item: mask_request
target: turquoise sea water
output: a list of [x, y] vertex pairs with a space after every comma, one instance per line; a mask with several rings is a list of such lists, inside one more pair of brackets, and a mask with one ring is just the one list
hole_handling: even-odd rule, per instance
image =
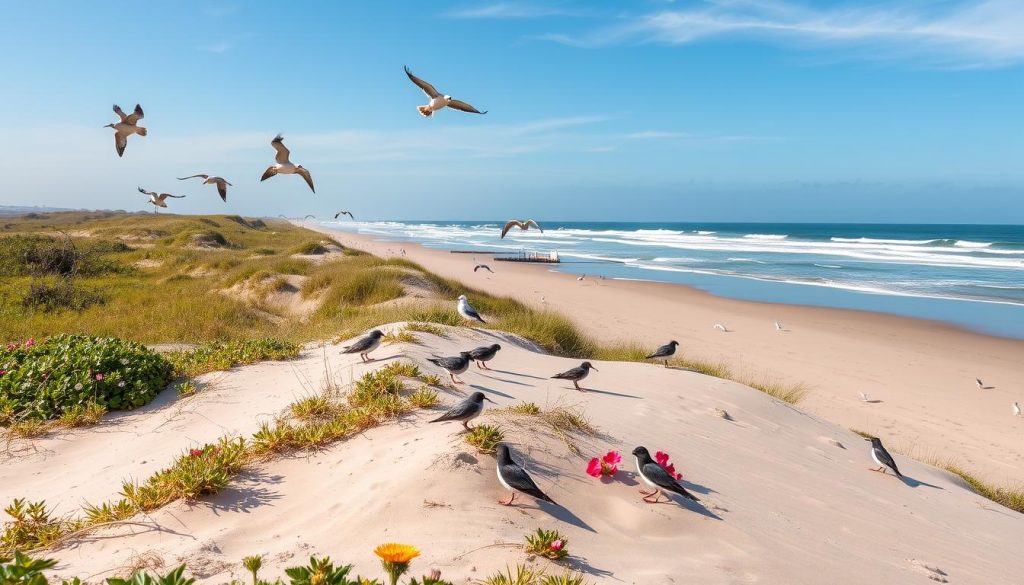
[[396, 241], [409, 241], [440, 249], [558, 252], [563, 262], [556, 269], [569, 272], [684, 284], [726, 297], [760, 301], [858, 309], [939, 320], [987, 333], [1024, 339], [1024, 226], [967, 225], [663, 223], [543, 222], [544, 232], [515, 230], [500, 240], [501, 222], [326, 222], [325, 226]]

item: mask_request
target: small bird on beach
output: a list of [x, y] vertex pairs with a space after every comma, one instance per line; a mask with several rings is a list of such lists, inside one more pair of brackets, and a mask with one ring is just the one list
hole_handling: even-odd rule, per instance
[[144, 118], [144, 113], [141, 106], [137, 104], [132, 114], [126, 115], [118, 105], [114, 104], [112, 109], [120, 118], [119, 122], [106, 125], [105, 127], [113, 128], [115, 132], [114, 136], [115, 140], [115, 149], [119, 157], [122, 157], [127, 145], [127, 138], [133, 134], [146, 137], [148, 132], [146, 128], [137, 125], [138, 120]]
[[366, 336], [361, 338], [351, 345], [343, 348], [342, 354], [359, 354], [363, 362], [373, 361], [368, 354], [380, 346], [381, 340], [384, 335], [382, 331], [378, 330], [373, 330]]
[[718, 330], [724, 332], [729, 332], [729, 331], [725, 325], [720, 323], [715, 323], [713, 327]]
[[211, 176], [206, 174], [197, 174], [188, 177], [178, 178], [178, 180], [185, 180], [193, 178], [200, 178], [204, 179], [203, 184], [209, 184], [216, 185], [220, 196], [225, 203], [227, 199], [227, 186], [234, 186], [222, 177]]
[[446, 107], [448, 107], [465, 112], [479, 114], [486, 114], [486, 111], [481, 112], [471, 105], [463, 101], [454, 99], [449, 95], [443, 95], [432, 85], [424, 80], [417, 77], [405, 66], [405, 72], [410, 80], [422, 90], [430, 99], [427, 105], [416, 106], [422, 116], [430, 118], [436, 112]]
[[673, 339], [667, 344], [659, 347], [651, 354], [644, 359], [662, 359], [666, 367], [668, 366], [668, 358], [674, 354], [679, 343]]
[[[658, 503], [664, 490], [676, 493], [694, 502], [699, 502], [698, 498], [689, 492], [673, 477], [669, 474], [667, 470], [651, 458], [649, 451], [644, 446], [638, 446], [632, 452], [635, 458], [636, 466], [638, 474], [643, 481], [655, 491], [649, 493], [641, 490], [644, 503]], [[648, 498], [655, 496], [653, 501]]]
[[506, 503], [499, 499], [498, 503], [507, 506], [513, 504], [517, 491], [552, 504], [557, 505], [551, 498], [544, 494], [525, 470], [512, 459], [508, 446], [500, 442], [497, 446], [496, 460], [496, 471], [499, 482], [505, 489], [511, 491], [512, 495]]
[[340, 215], [348, 215], [351, 219], [355, 220], [353, 215], [350, 211], [342, 210], [337, 212], [334, 216], [335, 219], [338, 219]]
[[779, 322], [777, 321], [775, 321], [774, 326], [775, 324], [775, 329], [778, 331], [784, 331], [783, 325]]
[[585, 389], [581, 388], [578, 382], [586, 378], [589, 374], [591, 370], [598, 371], [589, 361], [585, 361], [579, 366], [555, 375], [550, 378], [555, 379], [560, 379], [569, 380], [573, 382], [575, 388], [580, 391], [585, 391]]
[[983, 382], [980, 378], [976, 378], [976, 383], [979, 389], [985, 389], [985, 386]]
[[482, 346], [469, 351], [471, 359], [475, 361], [478, 368], [486, 369], [490, 369], [486, 364], [486, 362], [494, 358], [501, 347], [499, 344], [493, 344], [489, 346]]
[[512, 227], [517, 227], [524, 231], [528, 230], [531, 225], [537, 228], [542, 233], [544, 233], [540, 225], [534, 219], [529, 219], [525, 221], [515, 220], [514, 219], [508, 221], [504, 226], [501, 233], [501, 238], [503, 239]]
[[457, 379], [455, 375], [464, 373], [468, 368], [471, 360], [470, 353], [464, 351], [455, 357], [435, 357], [427, 358], [430, 362], [447, 370], [453, 383], [458, 384], [464, 383], [461, 379]]
[[868, 397], [865, 392], [861, 392], [859, 393], [860, 397], [860, 400], [864, 402], [868, 402], [869, 401]]
[[145, 191], [142, 187], [138, 187], [139, 192], [149, 196], [149, 201], [154, 207], [154, 212], [156, 212], [158, 208], [167, 208], [166, 201], [167, 198], [183, 198], [186, 196], [178, 196], [167, 193], [158, 193], [151, 191]]
[[479, 264], [474, 267], [474, 272], [476, 272], [480, 269], [484, 269], [491, 273], [493, 273], [493, 271], [488, 265], [484, 264]]
[[871, 470], [885, 474], [887, 468], [893, 471], [901, 480], [903, 477], [892, 457], [882, 444], [878, 437], [873, 437], [865, 440], [871, 441], [872, 447], [871, 456], [875, 463], [880, 467], [876, 469]]
[[586, 275], [584, 274], [582, 275], [580, 275], [577, 279], [577, 281], [582, 281], [585, 279]]
[[1021, 408], [1018, 403], [1016, 401], [1012, 403], [1012, 411], [1014, 415], [1014, 416], [1019, 417], [1021, 416]]
[[314, 185], [309, 171], [302, 166], [291, 163], [290, 158], [290, 151], [283, 143], [283, 136], [279, 134], [270, 142], [276, 152], [275, 159], [275, 164], [268, 167], [261, 177], [260, 182], [264, 181], [278, 174], [298, 174], [303, 178], [313, 193], [315, 193]]
[[457, 311], [464, 319], [471, 321], [478, 321], [482, 323], [486, 323], [475, 309], [469, 303], [466, 295], [462, 295], [458, 296]]
[[494, 403], [494, 401], [486, 397], [484, 393], [477, 391], [464, 400], [454, 406], [439, 417], [430, 421], [430, 423], [452, 421], [460, 421], [467, 431], [472, 429], [468, 424], [471, 420], [477, 417], [482, 413], [484, 400]]

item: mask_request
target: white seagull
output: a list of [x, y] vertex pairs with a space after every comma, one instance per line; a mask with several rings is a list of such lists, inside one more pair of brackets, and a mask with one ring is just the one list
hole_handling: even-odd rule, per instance
[[784, 331], [784, 329], [781, 323], [777, 321], [775, 321], [774, 326], [775, 324], [775, 329], [778, 331]]
[[158, 212], [156, 208], [162, 207], [163, 208], [167, 208], [166, 202], [165, 202], [168, 197], [173, 198], [183, 198], [186, 196], [177, 196], [166, 193], [158, 193], [151, 191], [145, 191], [142, 187], [138, 187], [139, 192], [149, 196], [149, 202], [154, 205], [154, 212]]
[[1020, 417], [1021, 415], [1021, 409], [1018, 403], [1016, 401], [1012, 403], [1012, 411], [1014, 415], [1015, 416]]
[[461, 294], [458, 298], [457, 311], [464, 319], [471, 321], [478, 321], [482, 323], [486, 323], [475, 309], [470, 305], [466, 296]]
[[266, 169], [260, 180], [263, 181], [278, 174], [298, 174], [304, 179], [312, 191], [315, 193], [314, 184], [309, 171], [302, 166], [293, 164], [289, 159], [290, 151], [283, 145], [283, 136], [279, 134], [270, 142], [276, 152], [275, 159], [276, 163]]
[[869, 399], [865, 392], [860, 392], [859, 394], [860, 396], [860, 400], [864, 402], [869, 402]]
[[227, 196], [227, 186], [234, 186], [222, 177], [211, 176], [206, 174], [197, 174], [188, 177], [178, 178], [178, 180], [186, 180], [194, 178], [200, 178], [204, 179], [203, 184], [216, 185], [220, 196], [223, 201], [226, 202]]
[[543, 230], [535, 220], [529, 219], [522, 221], [513, 219], [506, 222], [501, 232], [502, 240], [512, 227], [517, 227], [522, 230], [527, 231], [531, 225], [537, 228], [543, 234]]
[[714, 328], [723, 332], [728, 332], [728, 330], [726, 326], [720, 323], [714, 323]]
[[120, 107], [115, 104], [112, 109], [120, 118], [119, 122], [103, 126], [114, 129], [115, 147], [118, 156], [122, 157], [127, 145], [127, 139], [130, 135], [135, 134], [142, 136], [146, 136], [148, 132], [146, 128], [137, 125], [138, 120], [144, 118], [144, 112], [139, 104], [136, 105], [132, 114], [126, 115]]
[[580, 275], [577, 279], [577, 281], [582, 281], [584, 280], [586, 275], [584, 274], [585, 275]]
[[481, 112], [471, 105], [465, 102], [454, 99], [449, 95], [443, 95], [431, 84], [413, 75], [406, 65], [405, 71], [410, 80], [422, 90], [430, 99], [427, 105], [417, 106], [417, 109], [423, 117], [431, 117], [435, 112], [447, 107], [470, 113], [481, 114], [486, 114], [486, 111]]

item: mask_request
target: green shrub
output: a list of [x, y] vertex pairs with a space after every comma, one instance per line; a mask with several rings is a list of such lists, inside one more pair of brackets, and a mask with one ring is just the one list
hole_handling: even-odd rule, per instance
[[212, 371], [225, 370], [240, 365], [244, 365], [266, 360], [275, 360], [280, 361], [294, 359], [299, 355], [300, 348], [297, 344], [272, 338], [261, 338], [237, 341], [209, 343], [194, 349], [173, 353], [169, 357], [176, 371], [181, 375], [189, 377]]
[[560, 560], [568, 555], [568, 539], [563, 536], [556, 530], [546, 530], [539, 528], [532, 534], [526, 535], [526, 551], [553, 560]]
[[504, 433], [500, 427], [484, 424], [480, 424], [471, 429], [465, 436], [466, 442], [474, 447], [481, 453], [490, 454], [495, 452], [497, 446], [504, 438]]
[[216, 444], [207, 444], [199, 448], [190, 449], [178, 457], [169, 467], [158, 472], [146, 479], [144, 483], [124, 482], [121, 496], [140, 510], [149, 511], [179, 499], [193, 500], [201, 495], [214, 494], [227, 487], [233, 475], [240, 471], [248, 455], [244, 439], [239, 438], [231, 440], [223, 438]]
[[38, 344], [31, 340], [21, 344], [10, 344], [0, 350], [0, 411], [10, 410], [16, 418], [55, 419], [70, 410], [101, 407], [110, 410], [126, 410], [144, 406], [172, 380], [173, 368], [169, 361], [139, 343], [117, 339], [64, 334], [49, 338]]

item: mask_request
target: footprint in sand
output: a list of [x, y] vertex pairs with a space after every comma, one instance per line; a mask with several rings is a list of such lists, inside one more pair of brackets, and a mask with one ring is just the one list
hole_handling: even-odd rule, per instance
[[908, 559], [915, 571], [927, 577], [931, 580], [941, 583], [948, 583], [947, 574], [939, 568], [934, 566], [931, 566], [917, 559]]

